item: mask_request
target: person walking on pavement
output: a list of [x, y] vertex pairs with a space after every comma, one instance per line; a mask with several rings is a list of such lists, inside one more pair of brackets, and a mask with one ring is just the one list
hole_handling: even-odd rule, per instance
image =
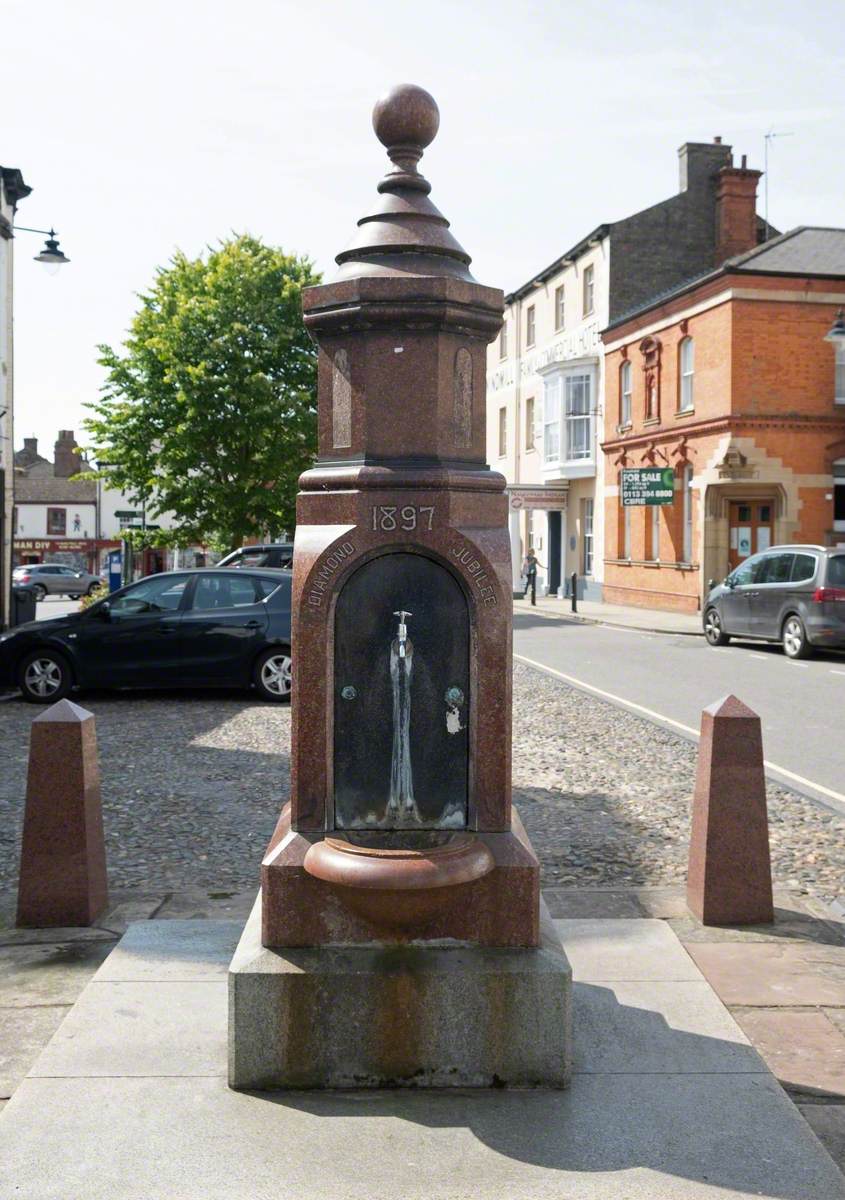
[[532, 547], [529, 547], [522, 565], [522, 574], [526, 581], [523, 596], [524, 599], [530, 588], [532, 605], [536, 603], [536, 579], [538, 566], [545, 568], [543, 564], [539, 562]]

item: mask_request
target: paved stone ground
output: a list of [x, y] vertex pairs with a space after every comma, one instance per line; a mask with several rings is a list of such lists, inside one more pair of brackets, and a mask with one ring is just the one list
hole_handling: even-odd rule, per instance
[[[832, 920], [826, 903], [845, 890], [845, 822], [781, 787], [768, 786], [777, 924], [745, 930], [705, 930], [686, 913], [683, 886], [696, 749], [690, 742], [518, 664], [514, 692], [514, 794], [543, 864], [544, 888], [553, 916], [574, 918], [659, 917], [667, 920], [838, 1163], [845, 1170], [845, 922]], [[257, 703], [240, 693], [183, 695], [86, 695], [82, 703], [97, 715], [112, 906], [93, 930], [15, 930], [14, 903], [30, 722], [38, 710], [15, 700], [0, 704], [0, 1109], [129, 921], [186, 917], [246, 919], [257, 888], [257, 864], [288, 790], [290, 709]]]
[[[81, 699], [97, 718], [110, 883], [114, 890], [140, 889], [148, 893], [200, 889], [239, 890], [258, 885], [258, 863], [289, 789], [290, 708], [263, 704], [240, 693], [204, 694], [90, 694]], [[695, 768], [695, 747], [688, 741], [521, 665], [516, 665], [514, 695], [514, 796], [542, 862], [544, 887], [612, 888], [678, 886], [685, 878], [689, 811]], [[845, 820], [780, 787], [768, 785], [773, 874], [777, 885], [830, 902], [845, 891]], [[39, 710], [14, 699], [0, 705], [0, 895], [15, 889], [30, 723]]]

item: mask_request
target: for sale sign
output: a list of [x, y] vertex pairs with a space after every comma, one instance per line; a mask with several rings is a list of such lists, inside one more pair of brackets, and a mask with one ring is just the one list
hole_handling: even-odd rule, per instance
[[671, 467], [665, 468], [630, 468], [622, 469], [620, 475], [620, 488], [622, 506], [668, 505], [673, 503], [675, 474]]

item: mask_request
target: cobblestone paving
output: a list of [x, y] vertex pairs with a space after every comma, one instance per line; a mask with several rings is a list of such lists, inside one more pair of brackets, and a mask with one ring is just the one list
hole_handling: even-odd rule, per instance
[[[240, 693], [157, 694], [140, 696], [96, 694], [81, 698], [82, 704], [96, 714], [111, 887], [152, 892], [194, 888], [230, 890], [257, 885], [259, 861], [289, 787], [290, 708], [262, 704]], [[695, 768], [695, 747], [685, 740], [519, 664], [514, 687], [514, 796], [542, 862], [545, 887], [616, 887], [678, 885], [685, 876], [689, 807]], [[829, 900], [845, 892], [845, 821], [779, 786], [768, 785], [773, 870], [776, 884]], [[0, 891], [9, 892], [16, 884], [30, 722], [39, 710], [15, 700], [0, 704]]]

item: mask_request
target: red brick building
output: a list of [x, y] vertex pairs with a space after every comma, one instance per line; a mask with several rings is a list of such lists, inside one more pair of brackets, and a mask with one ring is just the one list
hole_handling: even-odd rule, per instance
[[[829, 544], [845, 541], [845, 354], [824, 339], [845, 301], [845, 229], [801, 227], [739, 254], [736, 249], [755, 245], [754, 202], [758, 173], [733, 168], [723, 173], [718, 240], [735, 255], [718, 268], [619, 318], [604, 330], [606, 389], [603, 451], [605, 455], [605, 601], [687, 611], [698, 610], [709, 579], [722, 579], [739, 561], [771, 544], [795, 541]], [[618, 477], [622, 467], [671, 467], [674, 474], [674, 503], [664, 506], [621, 508]]]

